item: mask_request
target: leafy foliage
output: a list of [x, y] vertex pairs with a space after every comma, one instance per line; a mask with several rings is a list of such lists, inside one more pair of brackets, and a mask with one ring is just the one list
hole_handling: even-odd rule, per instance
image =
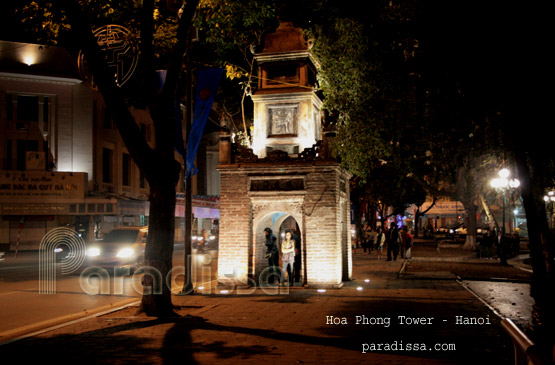
[[371, 57], [371, 47], [366, 39], [364, 25], [354, 19], [338, 18], [329, 26], [315, 26], [312, 34], [317, 40], [314, 51], [320, 63], [319, 83], [324, 96], [324, 107], [335, 112], [337, 116], [337, 137], [334, 147], [335, 153], [340, 156], [345, 167], [364, 181], [368, 178], [369, 167], [378, 159], [382, 159], [392, 153], [389, 145], [381, 138], [383, 133], [383, 118], [376, 112], [380, 109], [375, 101], [381, 98], [383, 92], [377, 80], [379, 76], [379, 62], [372, 62], [376, 59]]

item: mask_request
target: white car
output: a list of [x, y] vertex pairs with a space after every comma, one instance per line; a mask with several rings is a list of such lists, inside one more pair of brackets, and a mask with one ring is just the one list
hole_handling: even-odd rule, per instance
[[142, 227], [116, 227], [109, 232], [100, 240], [92, 242], [87, 245], [85, 266], [95, 266], [105, 268], [130, 268], [130, 273], [144, 264], [144, 257], [146, 242], [148, 231], [148, 226]]

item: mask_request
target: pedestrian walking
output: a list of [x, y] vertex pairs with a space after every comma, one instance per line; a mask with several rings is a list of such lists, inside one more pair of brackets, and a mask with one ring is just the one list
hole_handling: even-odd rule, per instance
[[391, 223], [390, 228], [387, 235], [387, 246], [388, 244], [387, 253], [387, 261], [392, 261], [390, 260], [396, 261], [397, 257], [399, 253], [400, 242], [401, 240], [400, 236], [399, 231], [395, 223]]
[[365, 241], [365, 246], [368, 251], [367, 253], [369, 256], [374, 249], [374, 241], [371, 232], [372, 231], [368, 224], [364, 224], [363, 227], [362, 233]]
[[401, 235], [403, 244], [402, 245], [405, 251], [404, 255], [405, 259], [410, 260], [412, 256], [411, 254], [413, 243], [413, 239], [412, 235], [408, 232], [408, 227], [404, 226]]
[[265, 255], [268, 261], [269, 269], [268, 284], [274, 284], [276, 277], [279, 283], [279, 274], [277, 273], [277, 269], [279, 266], [279, 250], [277, 244], [277, 240], [275, 236], [272, 232], [271, 228], [267, 227], [264, 229], [265, 239], [265, 244], [267, 248], [266, 255]]
[[386, 237], [381, 227], [378, 227], [376, 238], [376, 240], [377, 260], [381, 259], [382, 252], [386, 239]]
[[368, 253], [369, 251], [369, 247], [367, 246], [366, 229], [366, 224], [361, 228], [360, 233], [360, 237], [361, 245], [363, 249], [363, 253], [366, 254], [368, 248]]

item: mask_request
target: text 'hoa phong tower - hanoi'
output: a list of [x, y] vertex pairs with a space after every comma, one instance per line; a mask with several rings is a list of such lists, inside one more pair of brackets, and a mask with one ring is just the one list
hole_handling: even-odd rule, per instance
[[350, 227], [349, 174], [330, 156], [327, 133], [323, 133], [321, 118], [322, 101], [316, 92], [317, 63], [310, 51], [311, 42], [306, 40], [302, 31], [288, 22], [282, 22], [276, 31], [266, 36], [262, 51], [255, 54], [259, 79], [258, 86], [252, 97], [254, 105], [254, 122], [251, 148], [231, 144], [229, 135], [222, 134], [220, 146], [220, 164], [217, 168], [221, 175], [220, 198], [220, 235], [218, 265], [218, 286], [227, 287], [267, 286], [270, 274], [264, 229], [269, 227], [277, 238], [278, 248], [284, 240], [286, 229], [292, 229], [300, 239], [295, 258], [294, 285], [315, 288], [340, 288], [352, 275], [352, 261]]

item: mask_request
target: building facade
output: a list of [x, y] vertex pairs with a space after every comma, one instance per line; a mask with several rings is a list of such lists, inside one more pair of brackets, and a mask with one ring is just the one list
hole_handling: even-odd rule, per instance
[[[73, 228], [86, 240], [94, 240], [116, 226], [139, 226], [148, 224], [148, 183], [130, 156], [112, 119], [107, 111], [101, 95], [88, 87], [80, 80], [76, 60], [63, 48], [15, 42], [0, 42], [0, 251], [13, 250], [37, 249], [42, 238], [52, 228], [63, 226]], [[219, 175], [216, 170], [219, 139], [217, 135], [203, 139], [202, 149], [197, 162], [200, 172], [193, 180], [194, 194], [200, 195], [197, 200], [202, 206], [208, 195], [213, 198], [219, 195]], [[133, 109], [132, 112], [149, 145], [154, 146], [154, 127], [147, 111]], [[211, 204], [209, 214], [204, 211], [201, 220], [196, 219], [198, 230], [218, 223], [218, 199], [209, 199]], [[183, 240], [183, 200], [179, 199], [183, 191], [183, 183], [177, 186], [178, 198], [176, 213], [176, 240]], [[176, 159], [182, 163], [182, 158], [176, 153]]]

